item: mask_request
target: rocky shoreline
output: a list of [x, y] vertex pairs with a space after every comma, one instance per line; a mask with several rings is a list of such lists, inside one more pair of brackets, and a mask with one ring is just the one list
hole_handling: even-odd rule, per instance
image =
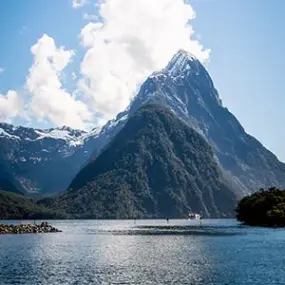
[[0, 224], [0, 235], [9, 234], [30, 234], [49, 233], [55, 233], [62, 232], [62, 231], [55, 228], [50, 225], [46, 222], [42, 222], [42, 223], [38, 225], [36, 224], [24, 224], [16, 225]]

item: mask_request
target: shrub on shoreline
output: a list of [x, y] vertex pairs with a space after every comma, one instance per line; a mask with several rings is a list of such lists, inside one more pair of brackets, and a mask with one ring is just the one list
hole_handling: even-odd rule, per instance
[[274, 187], [267, 189], [261, 189], [257, 192], [248, 196], [244, 197], [239, 203], [236, 210], [237, 212], [237, 219], [245, 224], [253, 226], [281, 227], [285, 227], [285, 191]]

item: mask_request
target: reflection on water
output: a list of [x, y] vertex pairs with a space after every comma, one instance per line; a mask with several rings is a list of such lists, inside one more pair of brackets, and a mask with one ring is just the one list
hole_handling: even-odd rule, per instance
[[285, 284], [285, 278], [283, 266], [285, 261], [283, 250], [285, 242], [285, 232], [280, 230], [242, 227], [232, 220], [203, 220], [201, 225], [199, 221], [170, 221], [168, 225], [166, 221], [147, 221], [93, 221], [56, 221], [51, 223], [64, 233], [53, 234], [10, 236], [0, 236], [0, 285], [25, 284], [29, 285], [42, 284], [56, 285], [61, 284], [206, 284]]

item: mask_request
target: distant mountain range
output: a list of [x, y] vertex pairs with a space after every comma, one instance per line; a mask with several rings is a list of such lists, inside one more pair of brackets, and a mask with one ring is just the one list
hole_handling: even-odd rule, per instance
[[[174, 56], [165, 69], [154, 73], [144, 82], [129, 107], [101, 129], [95, 129], [89, 133], [68, 128], [62, 128], [46, 130], [39, 130], [0, 124], [0, 188], [14, 192], [19, 191], [27, 195], [46, 196], [67, 191], [57, 198], [63, 203], [60, 207], [73, 214], [98, 217], [157, 216], [169, 214], [181, 215], [186, 209], [199, 211], [208, 216], [229, 215], [230, 211], [225, 204], [232, 205], [232, 200], [241, 197], [262, 187], [285, 187], [285, 164], [281, 162], [255, 138], [247, 134], [236, 118], [223, 106], [209, 74], [200, 62], [193, 55], [181, 50]], [[155, 155], [157, 161], [164, 161], [166, 165], [158, 167], [148, 165]], [[156, 176], [152, 171], [159, 171], [159, 179], [150, 185]], [[44, 203], [55, 206], [54, 199], [47, 199]], [[172, 205], [166, 213], [161, 203]], [[155, 195], [159, 187], [154, 183], [161, 183], [161, 193]], [[143, 125], [142, 113], [146, 117], [147, 127]], [[205, 179], [204, 172], [211, 173], [209, 180]], [[133, 171], [129, 173], [132, 163], [137, 163]], [[202, 171], [191, 172], [191, 162], [194, 169]], [[219, 186], [220, 192], [216, 192], [215, 182]], [[179, 130], [173, 130], [172, 123], [176, 125]], [[161, 120], [168, 123], [161, 126]], [[204, 152], [207, 158], [203, 157], [200, 152]], [[150, 143], [153, 138], [155, 145]], [[205, 185], [201, 181], [208, 181]], [[181, 151], [178, 156], [177, 149]]]
[[46, 130], [40, 130], [29, 128], [19, 127], [15, 127], [11, 125], [0, 123], [0, 189], [35, 196], [45, 196], [55, 194], [65, 190], [79, 170], [94, 152], [93, 141], [98, 137], [98, 130], [94, 129], [89, 133], [79, 130], [75, 130], [66, 127]]

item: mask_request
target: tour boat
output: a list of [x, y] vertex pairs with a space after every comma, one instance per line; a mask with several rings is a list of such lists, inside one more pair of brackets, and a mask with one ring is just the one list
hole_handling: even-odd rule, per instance
[[188, 219], [191, 220], [200, 220], [201, 219], [201, 215], [196, 213], [189, 213], [188, 215]]

